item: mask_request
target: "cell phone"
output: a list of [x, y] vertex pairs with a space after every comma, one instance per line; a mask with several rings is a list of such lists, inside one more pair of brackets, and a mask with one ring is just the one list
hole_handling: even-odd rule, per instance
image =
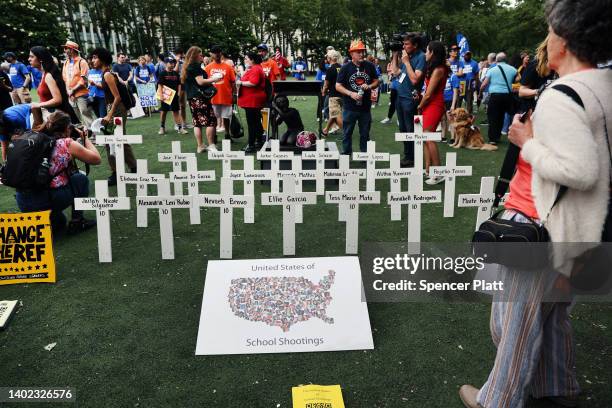
[[519, 120], [521, 123], [525, 123], [526, 120], [530, 117], [531, 113], [532, 113], [530, 109], [528, 111], [524, 112], [521, 116]]

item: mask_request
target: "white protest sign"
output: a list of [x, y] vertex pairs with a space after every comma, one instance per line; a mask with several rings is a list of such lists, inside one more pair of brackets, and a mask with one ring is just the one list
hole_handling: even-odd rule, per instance
[[[389, 168], [377, 169], [375, 171], [375, 179], [390, 179], [390, 192], [402, 192], [402, 179], [407, 179], [417, 172], [412, 168], [402, 168], [400, 164], [400, 154], [392, 154], [390, 157], [390, 164]], [[402, 213], [401, 204], [399, 203], [390, 203], [391, 213], [391, 221], [397, 221], [401, 220]]]
[[376, 152], [376, 142], [372, 141], [367, 141], [367, 151], [365, 152], [353, 153], [353, 160], [358, 161], [366, 161], [366, 191], [375, 191], [375, 184], [376, 176], [375, 178], [376, 162], [379, 161], [389, 161], [389, 153]]
[[446, 162], [445, 166], [431, 166], [429, 170], [430, 174], [430, 177], [445, 177], [444, 204], [444, 217], [454, 217], [455, 197], [456, 177], [463, 176], [472, 176], [472, 166], [457, 166], [456, 163], [457, 153], [446, 153]]
[[[181, 153], [181, 141], [173, 141], [171, 147], [171, 153], [158, 153], [158, 162], [171, 162], [172, 166], [173, 172], [183, 172], [183, 163], [186, 163], [189, 157], [195, 157], [195, 153]], [[183, 181], [176, 181], [173, 183], [174, 187], [174, 194], [179, 195], [183, 194]]]
[[[482, 177], [481, 179], [480, 194], [460, 194], [458, 197], [458, 207], [478, 207], [475, 231], [479, 230], [479, 226], [491, 216], [491, 212], [495, 198], [494, 188], [495, 178], [493, 177]], [[505, 202], [507, 195], [500, 200], [501, 205]]]
[[421, 220], [421, 204], [427, 204], [441, 201], [441, 193], [439, 190], [433, 191], [427, 191], [423, 190], [423, 179], [421, 174], [413, 174], [409, 179], [409, 187], [408, 192], [388, 192], [388, 203], [393, 204], [408, 205], [408, 228], [407, 233], [408, 251], [407, 253], [411, 254], [420, 253], [420, 248], [422, 223]]
[[74, 204], [75, 210], [83, 211], [84, 210], [95, 210], [97, 221], [97, 236], [98, 242], [99, 262], [112, 262], [112, 253], [110, 229], [110, 210], [126, 210], [130, 209], [130, 199], [124, 196], [120, 197], [108, 197], [108, 184], [106, 180], [97, 180], [95, 183], [95, 197], [74, 198]]
[[326, 203], [331, 204], [344, 204], [346, 208], [346, 254], [354, 254], [358, 253], [358, 246], [359, 238], [358, 234], [359, 220], [359, 204], [380, 204], [380, 191], [369, 191], [365, 192], [359, 191], [359, 179], [357, 175], [350, 175], [345, 186], [340, 191], [326, 192]]
[[294, 258], [221, 261], [208, 261], [195, 355], [248, 354], [374, 349], [366, 302], [362, 301], [362, 281], [358, 257], [331, 257], [327, 258]]
[[[188, 196], [196, 197], [199, 193], [199, 182], [214, 181], [215, 179], [215, 170], [197, 171], [197, 160], [195, 156], [191, 156], [187, 158], [187, 170], [179, 172], [171, 172], [169, 175], [169, 180], [174, 183], [180, 182], [181, 183], [187, 183], [188, 187]], [[201, 224], [200, 210], [199, 206], [192, 206], [190, 209], [190, 224]], [[181, 190], [181, 194], [177, 194], [175, 189], [175, 195], [182, 195], [182, 187]]]
[[225, 177], [221, 177], [221, 189], [220, 194], [199, 194], [197, 204], [201, 207], [216, 207], [220, 208], [220, 258], [228, 259], [232, 257], [233, 225], [233, 208], [248, 208], [254, 206], [254, 196], [233, 195], [233, 181]]
[[423, 152], [424, 142], [429, 141], [441, 141], [441, 132], [424, 132], [422, 124], [423, 120], [422, 114], [414, 117], [414, 133], [395, 133], [395, 141], [414, 142], [414, 168], [420, 171], [423, 171]]
[[296, 179], [292, 176], [287, 176], [282, 179], [283, 183], [283, 193], [262, 193], [261, 200], [262, 205], [279, 205], [283, 206], [283, 255], [295, 255], [295, 237], [296, 211], [297, 207], [301, 209], [303, 205], [316, 204], [317, 200], [317, 196], [316, 192], [312, 193], [305, 193], [296, 191]]
[[244, 160], [245, 156], [245, 151], [231, 151], [231, 140], [225, 139], [222, 142], [222, 150], [218, 151], [210, 150], [208, 152], [208, 160], [222, 160], [222, 176], [227, 178], [231, 168], [231, 162], [234, 160]]
[[[166, 178], [163, 174], [148, 174], [148, 163], [146, 159], [137, 159], [137, 172], [134, 174], [128, 174], [122, 175], [117, 179], [121, 179], [126, 184], [136, 184], [137, 196], [144, 196], [148, 195], [148, 184], [158, 185], [159, 180]], [[146, 207], [137, 206], [137, 227], [148, 227], [148, 213]]]
[[140, 196], [136, 197], [137, 206], [146, 208], [159, 209], [160, 236], [162, 253], [162, 259], [174, 259], [174, 240], [173, 231], [172, 208], [192, 208], [194, 198], [190, 196], [181, 196], [171, 195], [170, 186], [170, 181], [167, 179], [161, 179], [158, 184], [158, 196]]
[[123, 135], [123, 124], [121, 118], [113, 118], [115, 124], [116, 124], [113, 135], [105, 135], [101, 134], [96, 136], [96, 145], [109, 145], [112, 154], [114, 150], [117, 182], [117, 195], [121, 197], [127, 197], [125, 181], [122, 180], [126, 173], [124, 160], [125, 160], [124, 144], [142, 144], [142, 135]]
[[[280, 192], [279, 183], [280, 178], [278, 172], [280, 169], [280, 160], [291, 160], [295, 154], [290, 151], [280, 152], [280, 143], [278, 139], [273, 139], [267, 141], [263, 146], [261, 150], [257, 152], [257, 159], [261, 161], [270, 161], [271, 171], [272, 171], [271, 178], [271, 192]], [[267, 147], [270, 147], [270, 152], [266, 151]]]
[[[326, 143], [321, 139], [316, 145], [316, 151], [306, 151], [302, 152], [302, 158], [316, 160], [315, 164], [316, 166], [316, 192], [320, 195], [324, 194], [325, 188], [325, 179], [324, 175], [325, 167], [325, 162], [328, 160], [338, 160], [340, 156], [339, 152], [335, 143], [331, 142]], [[326, 144], [328, 149], [326, 151]]]

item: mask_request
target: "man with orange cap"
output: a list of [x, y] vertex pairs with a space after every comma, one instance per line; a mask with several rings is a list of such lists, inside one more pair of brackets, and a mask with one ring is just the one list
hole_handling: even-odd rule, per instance
[[79, 46], [77, 43], [67, 40], [64, 46], [65, 54], [67, 58], [63, 66], [62, 73], [70, 103], [81, 121], [85, 126], [89, 127], [96, 118], [93, 108], [89, 105], [88, 101], [89, 91], [87, 85], [87, 77], [89, 70], [88, 62], [79, 56]]
[[365, 153], [371, 125], [371, 91], [380, 85], [374, 64], [365, 59], [366, 48], [361, 40], [356, 40], [351, 43], [349, 50], [351, 60], [341, 68], [338, 74], [336, 85], [336, 91], [343, 95], [343, 154], [352, 154], [352, 135], [354, 128], [358, 123], [360, 138], [360, 150]]

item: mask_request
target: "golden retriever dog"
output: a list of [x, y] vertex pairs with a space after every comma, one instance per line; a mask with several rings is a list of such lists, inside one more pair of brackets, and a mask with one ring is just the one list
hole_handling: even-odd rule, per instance
[[465, 108], [456, 108], [450, 115], [450, 124], [455, 142], [450, 146], [457, 149], [464, 147], [470, 149], [477, 150], [494, 151], [498, 149], [497, 146], [485, 143], [479, 128], [473, 124], [474, 120], [474, 116], [469, 113]]

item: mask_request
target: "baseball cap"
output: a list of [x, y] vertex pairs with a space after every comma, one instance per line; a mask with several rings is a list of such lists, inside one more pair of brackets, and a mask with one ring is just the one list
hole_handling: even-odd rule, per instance
[[171, 57], [166, 57], [164, 60], [165, 63], [176, 63], [176, 59], [170, 56]]
[[268, 51], [268, 46], [264, 43], [262, 43], [258, 45], [257, 48], [259, 51], [260, 49], [263, 50]]
[[11, 52], [6, 52], [3, 54], [3, 58], [5, 59], [10, 58], [16, 58], [16, 57], [15, 53]]

